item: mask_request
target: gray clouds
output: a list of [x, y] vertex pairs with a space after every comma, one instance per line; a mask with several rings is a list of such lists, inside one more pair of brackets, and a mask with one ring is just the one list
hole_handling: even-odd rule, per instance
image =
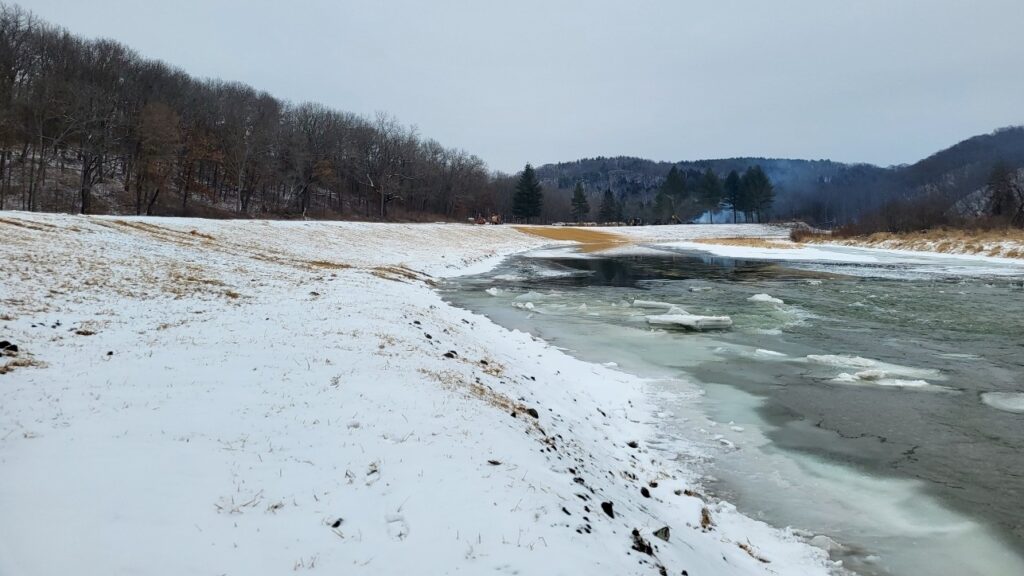
[[1024, 23], [1024, 3], [1019, 0], [874, 0], [562, 1], [359, 1], [173, 0], [159, 3], [124, 0], [22, 0], [21, 4], [51, 22], [88, 37], [110, 37], [198, 76], [237, 80], [293, 101], [318, 101], [335, 108], [366, 114], [384, 110], [419, 128], [424, 135], [477, 154], [494, 168], [513, 172], [528, 160], [538, 164], [598, 155], [635, 155], [663, 161], [746, 155], [865, 161], [884, 165], [914, 161], [966, 137], [1024, 121], [1024, 44], [1018, 38]]

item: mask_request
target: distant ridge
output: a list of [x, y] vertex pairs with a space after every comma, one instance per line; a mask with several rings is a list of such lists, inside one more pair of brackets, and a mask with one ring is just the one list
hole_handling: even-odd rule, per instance
[[547, 189], [570, 189], [578, 180], [591, 192], [609, 189], [624, 198], [650, 202], [671, 166], [693, 174], [709, 168], [723, 175], [734, 169], [739, 172], [760, 164], [778, 189], [773, 215], [777, 218], [797, 218], [820, 224], [827, 223], [839, 224], [855, 221], [857, 217], [890, 201], [910, 199], [927, 192], [938, 192], [952, 204], [983, 185], [993, 165], [1000, 160], [1013, 167], [1024, 167], [1024, 126], [1013, 126], [969, 138], [913, 164], [888, 167], [837, 162], [825, 159], [816, 160], [744, 157], [667, 162], [626, 156], [590, 158], [544, 165], [537, 168], [538, 175]]

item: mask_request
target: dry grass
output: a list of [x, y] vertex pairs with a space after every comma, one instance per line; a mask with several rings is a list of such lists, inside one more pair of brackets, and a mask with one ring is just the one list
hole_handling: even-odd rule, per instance
[[748, 543], [738, 543], [738, 547], [743, 550], [749, 555], [753, 558], [762, 563], [770, 563], [770, 560], [762, 556], [756, 552], [752, 545]]
[[0, 375], [6, 374], [17, 368], [30, 367], [45, 367], [44, 363], [31, 358], [14, 358], [16, 359], [9, 360], [2, 365], [0, 365]]
[[390, 266], [378, 266], [371, 269], [370, 273], [377, 277], [388, 280], [408, 283], [411, 282], [423, 282], [429, 285], [434, 285], [435, 283], [430, 276], [399, 265], [394, 265]]
[[1024, 259], [1024, 230], [1010, 228], [979, 230], [937, 228], [923, 231], [900, 233], [881, 232], [859, 236], [837, 236], [820, 234], [802, 235], [800, 241], [821, 243], [826, 242], [838, 243], [846, 245], [917, 251], [924, 251], [955, 254], [973, 254], [1005, 258]]
[[0, 218], [0, 224], [3, 224], [36, 231], [43, 231], [54, 230], [57, 228], [49, 224], [34, 222], [30, 222], [5, 218]]
[[778, 249], [791, 249], [799, 247], [792, 243], [762, 238], [751, 237], [747, 238], [737, 237], [731, 237], [727, 238], [703, 238], [695, 239], [694, 242], [703, 244], [735, 246]]
[[621, 246], [630, 242], [628, 238], [619, 234], [600, 230], [564, 227], [514, 226], [516, 230], [527, 234], [555, 240], [580, 242], [582, 252], [597, 252]]
[[353, 268], [349, 264], [318, 260], [304, 262], [312, 268], [335, 270], [346, 269]]

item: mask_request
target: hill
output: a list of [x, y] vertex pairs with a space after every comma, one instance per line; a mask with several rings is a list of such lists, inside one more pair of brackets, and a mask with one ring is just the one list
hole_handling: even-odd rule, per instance
[[862, 216], [895, 201], [908, 201], [927, 196], [934, 202], [951, 205], [984, 185], [994, 165], [1001, 161], [1014, 168], [1024, 166], [1024, 127], [1016, 126], [969, 138], [913, 164], [887, 167], [864, 164], [848, 164], [825, 159], [815, 160], [744, 157], [673, 162], [661, 162], [632, 157], [597, 157], [540, 166], [536, 171], [547, 189], [568, 190], [579, 180], [590, 194], [610, 189], [627, 203], [650, 204], [666, 174], [674, 165], [691, 179], [708, 168], [723, 176], [733, 169], [739, 172], [760, 164], [775, 186], [777, 195], [772, 214], [776, 219], [802, 219], [819, 225], [842, 224], [858, 221]]

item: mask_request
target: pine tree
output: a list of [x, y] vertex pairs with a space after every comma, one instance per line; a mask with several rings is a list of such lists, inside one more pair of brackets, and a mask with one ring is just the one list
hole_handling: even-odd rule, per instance
[[724, 190], [723, 202], [725, 206], [731, 210], [733, 214], [733, 223], [737, 222], [737, 213], [742, 203], [742, 186], [741, 179], [736, 170], [731, 170], [726, 179], [723, 186]]
[[708, 222], [711, 223], [713, 212], [719, 208], [722, 202], [724, 193], [722, 184], [716, 173], [712, 170], [709, 167], [702, 176], [698, 191], [700, 206], [708, 212]]
[[1013, 210], [1012, 202], [1013, 198], [1013, 173], [1007, 164], [999, 160], [993, 167], [987, 183], [991, 194], [991, 211], [994, 216], [1000, 216], [1009, 215]]
[[589, 214], [591, 209], [585, 194], [583, 186], [581, 182], [577, 182], [574, 189], [571, 203], [573, 216], [576, 218], [577, 223], [582, 222]]
[[539, 217], [543, 203], [543, 191], [537, 178], [534, 169], [531, 164], [527, 163], [516, 186], [515, 192], [513, 196], [513, 215], [518, 219], [529, 221], [530, 218]]
[[655, 197], [654, 212], [656, 220], [665, 221], [670, 221], [675, 212], [675, 202], [672, 196], [664, 190], [660, 190]]
[[681, 174], [676, 166], [672, 166], [659, 190], [669, 195], [675, 200], [682, 200], [686, 195], [687, 190], [685, 177]]
[[758, 222], [762, 221], [763, 213], [770, 208], [774, 200], [774, 188], [770, 180], [759, 164], [747, 169], [741, 179], [740, 209], [745, 213], [755, 214]]
[[613, 192], [609, 189], [604, 192], [602, 202], [599, 209], [598, 219], [603, 223], [615, 222], [621, 218], [621, 209], [615, 199]]

